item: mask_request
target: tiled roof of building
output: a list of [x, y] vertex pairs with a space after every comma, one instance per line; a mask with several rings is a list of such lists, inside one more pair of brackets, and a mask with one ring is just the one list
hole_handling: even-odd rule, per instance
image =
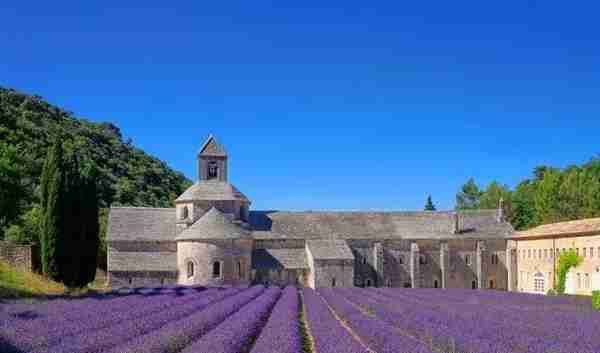
[[175, 237], [176, 241], [189, 240], [227, 239], [236, 239], [248, 237], [251, 233], [249, 231], [233, 223], [231, 219], [215, 208], [213, 207], [191, 226]]
[[[300, 212], [256, 211], [250, 212], [250, 223], [257, 237], [263, 239], [273, 238], [328, 239], [394, 238], [399, 239], [443, 239], [466, 238], [503, 238], [509, 236], [513, 231], [511, 225], [505, 222], [497, 222], [496, 210], [481, 210], [483, 211], [455, 212]], [[456, 218], [458, 216], [459, 232], [455, 232], [456, 226]]]
[[114, 207], [110, 209], [108, 225], [107, 237], [109, 241], [173, 241], [175, 235], [176, 225], [176, 210], [173, 208], [149, 208], [127, 207]]
[[592, 234], [596, 233], [600, 234], [600, 218], [588, 218], [590, 219], [577, 220], [541, 225], [525, 231], [516, 232], [513, 238], [517, 239], [519, 238], [542, 237], [566, 235]]
[[186, 190], [186, 191], [174, 201], [178, 202], [200, 200], [210, 200], [214, 201], [229, 200], [237, 200], [249, 202], [249, 199], [233, 185], [227, 182], [202, 180], [197, 182]]
[[109, 251], [108, 256], [108, 263], [110, 268], [120, 271], [177, 271], [177, 254], [172, 252], [127, 252]]
[[315, 260], [331, 260], [346, 259], [350, 260], [354, 259], [354, 256], [346, 241], [344, 240], [338, 240], [329, 239], [325, 240], [308, 240], [307, 245], [310, 250], [312, 255]]
[[[459, 233], [455, 233], [455, 212], [294, 212], [254, 211], [250, 212], [250, 224], [253, 231], [251, 235], [257, 239], [445, 239], [468, 238], [502, 238], [512, 236], [513, 230], [509, 223], [496, 221], [495, 210], [484, 211], [458, 212]], [[110, 212], [108, 232], [108, 240], [113, 241], [171, 241], [175, 240], [176, 218], [175, 209], [137, 208], [112, 208]], [[208, 220], [198, 221], [180, 235], [202, 232], [202, 224]], [[247, 231], [234, 224], [230, 224], [236, 231], [232, 235], [242, 232], [247, 236]]]
[[303, 269], [308, 267], [306, 262], [305, 249], [303, 248], [284, 248], [282, 249], [255, 249], [252, 254], [252, 264], [253, 268], [261, 269]]

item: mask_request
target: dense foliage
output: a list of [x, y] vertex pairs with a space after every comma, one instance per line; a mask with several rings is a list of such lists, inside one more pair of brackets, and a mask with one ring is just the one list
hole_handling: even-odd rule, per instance
[[565, 292], [566, 277], [570, 269], [578, 266], [583, 261], [582, 257], [578, 255], [576, 251], [572, 249], [570, 249], [561, 253], [558, 262], [557, 275], [556, 292], [559, 294], [564, 294]]
[[[76, 150], [79, 159], [91, 161], [93, 168], [98, 171], [98, 195], [101, 207], [105, 208], [114, 205], [160, 207], [170, 207], [175, 198], [191, 184], [182, 174], [174, 171], [163, 162], [146, 154], [140, 149], [133, 146], [130, 140], [125, 141], [118, 127], [108, 123], [96, 123], [75, 117], [70, 113], [47, 103], [41, 97], [28, 95], [0, 87], [0, 238], [3, 238], [7, 228], [13, 225], [27, 227], [23, 216], [30, 209], [40, 204], [40, 178], [47, 150], [56, 135], [63, 135], [66, 155]], [[13, 227], [12, 235], [24, 232]]]
[[504, 200], [505, 215], [515, 228], [519, 230], [526, 229], [543, 224], [600, 216], [600, 158], [595, 158], [580, 166], [571, 166], [563, 170], [544, 166], [537, 167], [534, 171], [533, 177], [522, 181], [512, 190], [507, 186], [494, 181], [484, 189], [480, 189], [473, 179], [469, 179], [460, 189], [456, 197], [456, 209], [477, 209], [496, 208], [500, 199]]
[[42, 270], [44, 274], [54, 280], [60, 281], [69, 287], [81, 287], [94, 280], [96, 270], [99, 241], [99, 214], [96, 173], [90, 163], [82, 164], [75, 154], [68, 156], [64, 155], [62, 139], [58, 137], [49, 149], [43, 169], [41, 180], [41, 208], [40, 237]]
[[600, 291], [596, 291], [598, 290], [592, 292], [592, 305], [594, 309], [600, 311]]
[[[319, 353], [357, 352], [471, 352], [475, 353], [508, 352], [575, 352], [590, 353], [600, 351], [600, 338], [597, 334], [600, 317], [589, 305], [581, 306], [576, 299], [563, 296], [548, 297], [530, 294], [462, 289], [340, 288], [301, 289], [303, 306], [298, 301], [297, 288], [286, 288], [255, 286], [248, 288], [229, 288], [173, 287], [114, 292], [102, 298], [90, 297], [77, 300], [59, 299], [37, 305], [17, 304], [7, 305], [0, 313], [0, 351], [8, 353], [72, 353], [95, 352], [118, 353], [184, 352]], [[305, 351], [299, 343], [301, 338], [311, 343]], [[298, 315], [303, 307], [307, 315]]]

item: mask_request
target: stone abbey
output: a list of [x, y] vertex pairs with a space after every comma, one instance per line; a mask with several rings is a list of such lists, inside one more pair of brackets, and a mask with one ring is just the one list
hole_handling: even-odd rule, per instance
[[516, 287], [516, 255], [507, 251], [507, 242], [514, 230], [504, 219], [501, 205], [495, 210], [431, 212], [299, 212], [251, 210], [251, 201], [228, 181], [228, 156], [223, 146], [211, 135], [197, 154], [198, 181], [175, 200], [175, 208], [112, 207], [110, 211], [108, 235], [108, 278], [111, 286], [152, 286], [169, 284], [222, 286], [261, 283], [277, 285], [293, 284], [310, 287], [340, 287], [361, 286], [465, 288], [493, 288], [511, 290]]

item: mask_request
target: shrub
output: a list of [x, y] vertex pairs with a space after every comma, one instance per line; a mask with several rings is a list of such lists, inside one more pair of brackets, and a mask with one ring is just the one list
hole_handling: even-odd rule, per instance
[[565, 286], [566, 278], [567, 274], [571, 268], [576, 267], [582, 262], [583, 258], [578, 255], [575, 250], [571, 249], [567, 251], [560, 254], [558, 267], [557, 274], [558, 279], [555, 290], [560, 294], [564, 294], [565, 290]]
[[549, 296], [554, 296], [558, 295], [556, 291], [555, 290], [551, 288], [551, 289], [548, 290], [546, 294]]
[[600, 291], [598, 290], [592, 292], [592, 305], [595, 310], [599, 310], [600, 312]]

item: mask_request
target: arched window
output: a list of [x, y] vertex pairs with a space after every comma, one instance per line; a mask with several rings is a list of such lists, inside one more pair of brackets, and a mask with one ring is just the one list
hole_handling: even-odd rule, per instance
[[362, 259], [362, 262], [363, 264], [367, 264], [367, 259], [365, 255]]
[[188, 261], [187, 266], [187, 274], [188, 278], [190, 278], [194, 276], [194, 263], [192, 261]]
[[218, 177], [218, 165], [216, 161], [210, 161], [208, 162], [207, 175], [207, 180], [219, 178]]
[[241, 261], [238, 261], [237, 264], [237, 268], [238, 278], [241, 279], [243, 278], [243, 270]]
[[332, 278], [331, 286], [334, 287], [336, 287], [336, 279], [334, 278]]
[[400, 255], [398, 259], [399, 264], [402, 265], [404, 263], [403, 256]]
[[438, 280], [436, 280], [438, 279], [434, 280], [434, 288], [438, 288]]
[[420, 256], [419, 254], [419, 264], [422, 265], [427, 264], [427, 260], [425, 255], [421, 254]]
[[474, 279], [472, 282], [472, 289], [477, 289], [477, 283]]
[[471, 263], [471, 258], [469, 254], [466, 254], [465, 257], [465, 261], [466, 265], [469, 265], [470, 267]]
[[183, 221], [183, 219], [187, 219], [189, 215], [189, 211], [187, 206], [185, 206], [181, 209], [181, 213], [180, 217]]
[[213, 269], [212, 274], [213, 272], [213, 278], [221, 278], [221, 264], [219, 261], [215, 261], [213, 264]]
[[495, 287], [495, 285], [494, 280], [490, 280], [489, 283], [489, 287], [490, 289], [494, 289]]
[[372, 282], [370, 281], [372, 280], [368, 279], [366, 281], [366, 287], [370, 287]]

